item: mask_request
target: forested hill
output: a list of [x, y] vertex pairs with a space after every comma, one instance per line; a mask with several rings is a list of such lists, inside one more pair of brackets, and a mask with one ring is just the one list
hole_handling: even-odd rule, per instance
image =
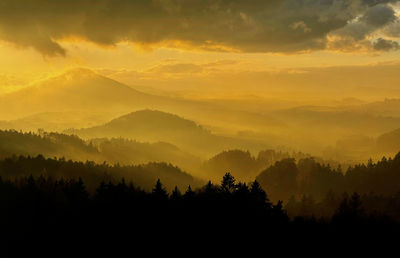
[[50, 133], [42, 131], [38, 133], [26, 133], [14, 131], [0, 131], [0, 158], [4, 158], [13, 155], [28, 155], [33, 156], [42, 155], [46, 157], [61, 157], [81, 161], [91, 160], [100, 163], [107, 162], [113, 164], [117, 163], [126, 165], [139, 164], [151, 162], [165, 162], [174, 164], [185, 169], [190, 169], [200, 164], [200, 160], [196, 157], [188, 153], [183, 151], [171, 144], [160, 142], [150, 143], [140, 142], [119, 138], [108, 139], [104, 138], [85, 141], [74, 135], [69, 135], [57, 133]]
[[3, 131], [0, 130], [0, 158], [8, 157], [12, 155], [28, 155], [35, 156], [40, 154], [51, 157], [63, 157], [76, 159], [76, 158], [93, 160], [99, 153], [97, 149], [76, 136], [72, 136], [63, 134], [41, 132], [37, 133], [28, 133], [18, 132], [13, 130]]
[[195, 188], [199, 185], [200, 181], [196, 180], [190, 175], [172, 165], [164, 163], [149, 163], [144, 165], [126, 166], [102, 164], [98, 164], [89, 161], [85, 162], [75, 162], [70, 160], [45, 158], [40, 155], [35, 157], [16, 156], [0, 160], [0, 178], [16, 180], [20, 178], [26, 178], [30, 176], [39, 177], [49, 177], [55, 179], [75, 179], [82, 178], [90, 191], [94, 191], [95, 187], [102, 181], [111, 182], [121, 181], [122, 178], [127, 182], [133, 182], [136, 186], [146, 190], [150, 190], [158, 178], [163, 181], [168, 190], [172, 190], [176, 186], [185, 189], [190, 185]]
[[301, 159], [297, 161], [291, 158], [279, 161], [259, 174], [255, 179], [259, 181], [263, 188], [267, 190], [272, 200], [287, 200], [292, 197], [299, 199], [305, 196], [311, 196], [316, 200], [320, 200], [326, 198], [327, 194], [333, 192], [337, 194], [341, 194], [345, 192], [350, 193], [356, 192], [360, 194], [366, 194], [373, 193], [386, 196], [392, 196], [400, 192], [400, 153], [393, 158], [383, 158], [374, 164], [371, 160], [366, 164], [361, 164], [349, 167], [346, 171], [342, 171], [341, 167], [333, 168], [328, 165], [321, 164], [312, 158]]
[[14, 180], [0, 179], [0, 206], [3, 210], [0, 214], [0, 225], [2, 229], [0, 240], [7, 245], [3, 251], [18, 254], [22, 252], [32, 253], [32, 250], [40, 250], [40, 254], [52, 254], [65, 249], [75, 253], [80, 252], [84, 249], [96, 254], [107, 250], [115, 252], [115, 246], [122, 245], [131, 248], [133, 242], [139, 249], [143, 245], [176, 247], [177, 238], [186, 247], [196, 241], [209, 244], [228, 245], [232, 243], [242, 246], [246, 244], [262, 243], [291, 245], [303, 243], [325, 244], [331, 246], [331, 242], [338, 239], [351, 243], [356, 240], [365, 242], [377, 238], [382, 239], [397, 236], [400, 230], [397, 217], [390, 218], [365, 210], [358, 194], [342, 198], [337, 204], [331, 217], [318, 220], [314, 217], [304, 216], [290, 219], [280, 201], [275, 203], [270, 201], [267, 194], [255, 180], [249, 185], [237, 181], [228, 172], [222, 179], [220, 184], [209, 183], [195, 190], [188, 186], [185, 192], [176, 187], [172, 192], [165, 189], [162, 181], [157, 180], [151, 190], [145, 191], [124, 180], [113, 182], [101, 181], [91, 193], [87, 192], [85, 180], [77, 179], [56, 179], [44, 176], [37, 177], [31, 176]]
[[192, 121], [180, 117], [172, 114], [154, 110], [141, 110], [124, 115], [114, 119], [109, 122], [102, 125], [80, 130], [69, 130], [69, 131], [88, 138], [103, 137], [112, 137], [137, 138], [141, 137], [156, 140], [162, 139], [166, 141], [165, 136], [169, 139], [176, 139], [178, 135], [196, 137], [203, 135], [210, 135], [211, 133]]
[[[203, 177], [210, 179], [219, 179], [228, 171], [239, 180], [246, 182], [252, 181], [260, 172], [274, 164], [274, 163], [283, 159], [294, 158], [297, 160], [310, 157], [311, 155], [300, 152], [277, 151], [271, 149], [259, 151], [257, 156], [253, 156], [249, 151], [245, 151], [237, 149], [223, 151], [215, 155], [203, 163], [202, 168]], [[318, 159], [321, 163], [323, 161]]]
[[87, 139], [100, 137], [122, 137], [139, 141], [154, 142], [159, 141], [168, 142], [199, 156], [205, 157], [225, 149], [239, 148], [248, 149], [262, 149], [266, 147], [265, 144], [255, 140], [251, 140], [227, 137], [214, 134], [192, 121], [174, 114], [153, 110], [139, 110], [114, 119], [107, 123], [97, 126], [88, 128], [67, 130], [66, 133], [70, 134], [74, 134]]

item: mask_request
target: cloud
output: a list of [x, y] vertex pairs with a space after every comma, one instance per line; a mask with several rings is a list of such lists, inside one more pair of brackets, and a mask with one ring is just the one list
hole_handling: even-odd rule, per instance
[[[339, 50], [348, 52], [361, 50], [366, 51], [382, 51], [397, 50], [396, 44], [398, 44], [397, 41], [382, 38], [382, 34], [390, 37], [394, 35], [394, 27], [399, 21], [396, 15], [396, 13], [392, 6], [382, 3], [378, 4], [367, 8], [363, 14], [356, 17], [343, 27], [329, 33], [327, 47], [332, 50]], [[375, 38], [377, 34], [379, 38]]]
[[143, 46], [166, 46], [178, 48], [193, 48], [214, 51], [262, 52], [291, 53], [327, 49], [330, 35], [351, 32], [355, 45], [397, 20], [395, 13], [391, 5], [400, 1], [396, 0], [248, 0], [102, 0], [95, 1], [87, 0], [17, 0], [2, 0], [0, 4], [0, 39], [10, 42], [20, 47], [32, 47], [46, 56], [66, 55], [61, 40], [76, 38], [107, 46], [126, 41]]
[[174, 74], [179, 73], [183, 73], [187, 74], [192, 73], [198, 73], [202, 71], [203, 70], [201, 66], [196, 64], [186, 63], [179, 63], [177, 64], [169, 64], [159, 65], [148, 70], [148, 72], [155, 73]]
[[372, 7], [368, 9], [365, 13], [363, 17], [363, 19], [366, 23], [371, 25], [374, 26], [383, 26], [387, 24], [396, 20], [395, 12], [391, 6], [381, 4]]
[[387, 40], [380, 38], [378, 38], [376, 42], [373, 43], [373, 46], [375, 50], [382, 51], [396, 50], [399, 49], [400, 46], [398, 42], [391, 40]]
[[294, 30], [300, 29], [305, 33], [311, 32], [311, 30], [303, 21], [299, 21], [297, 22], [296, 22], [290, 25], [290, 29], [291, 28]]
[[184, 79], [190, 78], [190, 80], [202, 78], [206, 78], [225, 71], [237, 71], [241, 69], [236, 65], [245, 64], [247, 63], [239, 60], [222, 59], [214, 61], [193, 63], [183, 62], [177, 59], [165, 59], [167, 60], [162, 60], [156, 64], [148, 68], [142, 70], [120, 69], [115, 70], [109, 69], [96, 69], [96, 72], [103, 75], [131, 85], [139, 84], [143, 84], [143, 81], [166, 81]]
[[395, 22], [386, 27], [384, 31], [385, 34], [390, 37], [400, 38], [400, 21], [396, 21], [398, 22]]
[[217, 97], [227, 98], [237, 95], [247, 96], [253, 94], [270, 98], [278, 97], [291, 99], [299, 94], [305, 98], [319, 98], [323, 96], [330, 98], [341, 98], [355, 96], [359, 98], [383, 98], [389, 96], [400, 96], [400, 90], [395, 86], [400, 84], [398, 73], [400, 66], [400, 62], [384, 62], [365, 65], [333, 66], [326, 66], [270, 69], [264, 68], [254, 69], [258, 63], [253, 63], [253, 68], [233, 67], [216, 70], [209, 69], [207, 63], [192, 63], [194, 65], [203, 67], [204, 71], [200, 73], [173, 73], [161, 74], [157, 72], [150, 72], [150, 68], [143, 71], [127, 70], [116, 70], [112, 73], [99, 71], [98, 72], [140, 90], [162, 93], [167, 88], [169, 93], [174, 92], [175, 96], [184, 96], [188, 98], [211, 97]]

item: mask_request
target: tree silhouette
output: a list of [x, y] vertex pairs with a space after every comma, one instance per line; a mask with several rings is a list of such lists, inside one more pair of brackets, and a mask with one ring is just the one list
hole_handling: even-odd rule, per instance
[[193, 200], [194, 196], [195, 198], [195, 193], [192, 189], [190, 185], [189, 185], [183, 197], [186, 201], [190, 201]]
[[359, 194], [355, 193], [354, 192], [350, 198], [349, 198], [345, 195], [339, 207], [333, 217], [333, 222], [338, 223], [343, 223], [356, 225], [363, 221], [365, 218], [365, 213], [363, 208], [361, 202]]
[[182, 197], [182, 195], [180, 191], [176, 185], [174, 189], [175, 190], [173, 190], [171, 195], [170, 198], [172, 201], [177, 201], [181, 199]]
[[204, 191], [207, 193], [216, 193], [218, 189], [218, 187], [214, 186], [211, 181], [208, 181], [208, 182], [204, 188]]
[[160, 201], [164, 201], [168, 200], [168, 194], [166, 190], [163, 186], [160, 180], [161, 179], [158, 179], [152, 191], [152, 195], [155, 199]]
[[[257, 181], [252, 182], [250, 187], [241, 182], [234, 183], [232, 176], [226, 175], [225, 180], [229, 186], [234, 185], [234, 190], [228, 193], [209, 182], [201, 188], [195, 190], [189, 185], [184, 195], [175, 187], [169, 199], [167, 192], [159, 179], [150, 193], [133, 186], [133, 183], [126, 184], [124, 180], [99, 183], [96, 190], [89, 194], [86, 190], [84, 179], [63, 179], [55, 180], [49, 177], [41, 176], [37, 177], [31, 176], [12, 181], [0, 177], [0, 226], [7, 236], [17, 232], [25, 237], [16, 243], [16, 247], [30, 243], [37, 245], [45, 240], [48, 243], [81, 239], [83, 244], [90, 240], [95, 245], [102, 243], [119, 243], [127, 231], [139, 236], [157, 233], [153, 241], [165, 241], [162, 232], [170, 232], [175, 236], [181, 236], [187, 233], [188, 228], [193, 229], [193, 235], [212, 232], [217, 228], [221, 229], [216, 236], [226, 238], [242, 236], [272, 237], [294, 235], [300, 235], [308, 239], [313, 236], [325, 239], [325, 237], [341, 237], [349, 232], [358, 237], [367, 232], [369, 236], [375, 234], [381, 236], [400, 231], [399, 223], [373, 213], [366, 214], [363, 203], [377, 204], [386, 203], [387, 207], [395, 208], [400, 206], [400, 195], [392, 196], [388, 199], [372, 195], [366, 196], [355, 193], [349, 198], [346, 194], [332, 219], [318, 220], [307, 215], [291, 220], [287, 216], [281, 200], [274, 205], [269, 201], [266, 193]], [[315, 206], [311, 213], [319, 209], [323, 209], [325, 204], [303, 201], [311, 204], [310, 209]], [[290, 205], [301, 207], [301, 202], [297, 203], [293, 196]], [[328, 196], [325, 200], [338, 200]]]
[[268, 198], [266, 193], [261, 187], [261, 186], [256, 179], [251, 185], [250, 191], [250, 195], [252, 196], [253, 201], [257, 202], [257, 203], [270, 205], [271, 204]]
[[229, 172], [224, 175], [222, 180], [221, 183], [221, 191], [227, 193], [232, 193], [235, 189], [236, 188], [235, 181], [236, 181], [234, 177], [233, 177]]

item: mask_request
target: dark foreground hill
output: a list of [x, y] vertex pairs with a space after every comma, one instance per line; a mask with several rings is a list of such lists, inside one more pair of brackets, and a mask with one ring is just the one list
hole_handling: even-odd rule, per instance
[[261, 189], [259, 184], [255, 181], [248, 186], [235, 180], [230, 174], [226, 174], [219, 185], [209, 183], [195, 191], [189, 187], [184, 193], [177, 188], [170, 194], [165, 190], [161, 181], [157, 181], [151, 191], [144, 191], [124, 181], [112, 183], [101, 182], [92, 194], [87, 193], [83, 180], [57, 180], [45, 177], [36, 177], [21, 178], [15, 181], [0, 180], [0, 206], [2, 210], [0, 217], [2, 254], [23, 255], [43, 255], [89, 253], [98, 257], [107, 253], [126, 256], [132, 253], [155, 252], [154, 248], [163, 253], [185, 254], [189, 251], [209, 253], [218, 249], [226, 254], [240, 250], [248, 252], [256, 245], [266, 244], [278, 249], [302, 245], [307, 246], [307, 253], [310, 253], [310, 243], [320, 248], [335, 245], [335, 249], [342, 247], [337, 241], [353, 245], [355, 241], [374, 246], [378, 244], [377, 240], [386, 241], [396, 238], [400, 231], [399, 225], [394, 219], [364, 211], [359, 196], [355, 194], [342, 200], [331, 218], [323, 220], [305, 216], [290, 219], [282, 207], [282, 202], [271, 203], [266, 192]]
[[393, 158], [383, 158], [374, 164], [371, 159], [367, 164], [359, 164], [354, 166], [350, 166], [346, 171], [342, 171], [341, 165], [333, 169], [330, 165], [321, 164], [312, 158], [301, 159], [297, 161], [293, 158], [285, 159], [277, 162], [273, 165], [261, 172], [256, 178], [260, 183], [264, 189], [267, 189], [272, 200], [283, 200], [287, 201], [291, 198], [301, 199], [305, 196], [312, 197], [316, 202], [325, 198], [330, 198], [329, 195], [333, 193], [338, 194], [356, 192], [365, 195], [370, 193], [387, 196], [393, 196], [400, 193], [400, 153]]
[[15, 156], [0, 161], [0, 176], [5, 179], [15, 179], [32, 176], [37, 177], [41, 176], [48, 177], [55, 179], [75, 179], [80, 178], [87, 182], [87, 187], [92, 191], [101, 181], [112, 182], [120, 181], [122, 178], [127, 182], [134, 182], [136, 186], [147, 190], [151, 189], [154, 183], [158, 178], [164, 181], [166, 188], [170, 190], [177, 186], [184, 189], [190, 185], [195, 188], [200, 183], [190, 175], [181, 170], [177, 167], [166, 163], [150, 163], [142, 165], [122, 166], [118, 165], [98, 164], [90, 161], [82, 162], [75, 162], [70, 160], [45, 158], [40, 155], [36, 157]]

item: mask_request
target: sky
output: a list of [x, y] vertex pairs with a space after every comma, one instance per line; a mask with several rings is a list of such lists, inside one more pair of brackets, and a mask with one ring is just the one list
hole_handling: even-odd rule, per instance
[[[167, 91], [171, 90], [212, 92], [217, 88], [228, 94], [237, 91], [250, 91], [257, 92], [265, 88], [284, 91], [294, 85], [312, 90], [317, 87], [328, 91], [337, 84], [344, 84], [352, 93], [359, 86], [371, 87], [378, 83], [384, 88], [395, 88], [398, 79], [395, 73], [400, 66], [400, 1], [396, 0], [175, 0], [68, 0], [0, 0], [0, 92], [11, 91], [75, 67], [86, 67], [129, 85], [139, 85]], [[393, 93], [384, 90], [383, 95]]]

